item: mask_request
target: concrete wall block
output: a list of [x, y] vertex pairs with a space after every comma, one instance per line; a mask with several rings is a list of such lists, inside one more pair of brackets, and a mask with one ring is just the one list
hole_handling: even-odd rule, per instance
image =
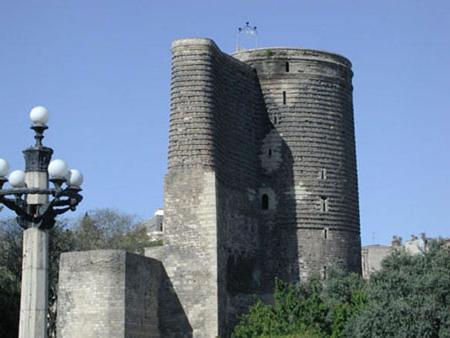
[[160, 337], [158, 326], [158, 296], [162, 270], [160, 262], [152, 259], [118, 250], [94, 251], [63, 253], [61, 256], [59, 278], [57, 330], [58, 337], [64, 338], [77, 337], [89, 338], [100, 337], [138, 337], [147, 338]]

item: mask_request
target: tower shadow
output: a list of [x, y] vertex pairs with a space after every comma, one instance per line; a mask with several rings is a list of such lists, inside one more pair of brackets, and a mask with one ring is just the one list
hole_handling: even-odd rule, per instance
[[190, 324], [187, 316], [175, 291], [172, 283], [162, 263], [161, 266], [161, 282], [159, 291], [158, 306], [159, 328], [161, 337], [168, 338], [189, 338], [193, 337], [193, 330]]

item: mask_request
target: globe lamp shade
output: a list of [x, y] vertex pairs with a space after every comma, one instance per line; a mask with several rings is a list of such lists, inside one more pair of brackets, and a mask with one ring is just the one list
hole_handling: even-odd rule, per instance
[[79, 170], [75, 169], [71, 169], [70, 172], [69, 185], [76, 186], [78, 187], [82, 185], [84, 179], [82, 174]]
[[3, 159], [0, 159], [0, 178], [2, 177], [6, 177], [9, 171], [9, 166], [7, 161]]
[[8, 180], [12, 187], [16, 188], [20, 188], [25, 187], [25, 174], [24, 172], [20, 170], [17, 170], [10, 173]]
[[30, 118], [34, 125], [44, 125], [48, 122], [49, 116], [49, 112], [46, 107], [40, 106], [36, 106], [31, 110], [30, 114]]
[[68, 166], [66, 162], [62, 160], [58, 159], [51, 161], [48, 168], [48, 172], [51, 178], [60, 179], [66, 179], [68, 174]]

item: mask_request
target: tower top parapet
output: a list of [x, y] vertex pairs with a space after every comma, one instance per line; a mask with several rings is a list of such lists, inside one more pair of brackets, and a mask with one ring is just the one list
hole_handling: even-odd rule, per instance
[[258, 48], [245, 50], [236, 52], [230, 55], [244, 62], [247, 62], [252, 60], [273, 59], [285, 58], [292, 59], [305, 58], [310, 60], [315, 59], [319, 61], [331, 62], [340, 64], [351, 69], [352, 65], [349, 59], [339, 54], [321, 50], [307, 49], [303, 48], [281, 47], [271, 47], [269, 48]]

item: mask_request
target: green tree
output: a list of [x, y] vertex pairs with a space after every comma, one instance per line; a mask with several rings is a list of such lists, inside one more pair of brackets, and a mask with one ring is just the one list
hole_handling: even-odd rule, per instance
[[145, 248], [156, 244], [151, 241], [147, 234], [147, 230], [145, 226], [137, 217], [110, 209], [98, 209], [88, 213], [76, 220], [72, 226], [72, 231], [76, 237], [77, 247], [74, 249], [78, 251], [104, 249], [120, 249], [139, 254], [143, 254]]
[[277, 281], [274, 293], [274, 304], [265, 305], [259, 300], [252, 306], [247, 314], [241, 317], [239, 324], [235, 328], [233, 334], [235, 338], [246, 337], [282, 337], [288, 335], [292, 335], [296, 337], [344, 337], [345, 325], [349, 319], [359, 313], [366, 303], [366, 295], [365, 284], [359, 275], [338, 270], [332, 270], [327, 280], [323, 282], [316, 278], [313, 278], [307, 282], [296, 286]]
[[[61, 252], [104, 249], [121, 249], [136, 253], [143, 253], [145, 247], [156, 245], [148, 238], [145, 226], [136, 217], [110, 209], [96, 209], [77, 219], [70, 221], [62, 219], [50, 230], [49, 253], [49, 337], [56, 337], [56, 310], [58, 282], [59, 260]], [[21, 268], [22, 262], [22, 236], [23, 232], [14, 219], [2, 219], [0, 223], [0, 309], [8, 309], [0, 321], [0, 337], [17, 337], [19, 316]]]
[[450, 337], [450, 254], [449, 249], [445, 247], [443, 242], [436, 241], [432, 243], [428, 251], [422, 254], [413, 256], [401, 251], [396, 251], [383, 262], [381, 271], [371, 277], [368, 290], [368, 304], [357, 317], [348, 323], [347, 332], [348, 336], [368, 337]]
[[0, 308], [4, 310], [3, 315], [0, 321], [0, 337], [17, 337], [20, 302], [20, 280], [21, 276], [22, 242], [21, 232], [20, 228], [16, 226], [14, 219], [4, 219], [0, 221]]

